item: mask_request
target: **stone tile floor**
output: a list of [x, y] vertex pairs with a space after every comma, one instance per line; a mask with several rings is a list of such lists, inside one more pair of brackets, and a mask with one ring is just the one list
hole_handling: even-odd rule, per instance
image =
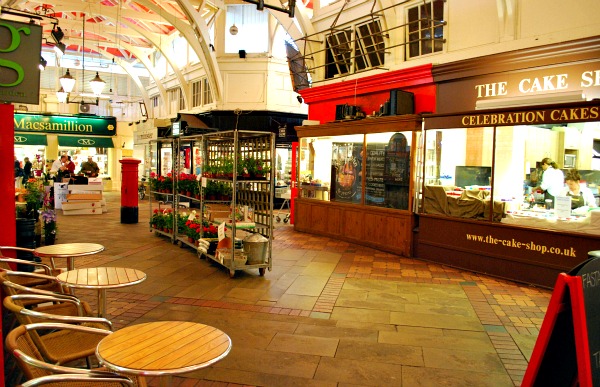
[[[175, 386], [518, 386], [522, 379], [551, 295], [550, 291], [437, 265], [319, 236], [295, 232], [289, 224], [276, 223], [272, 270], [260, 277], [257, 270], [237, 272], [235, 278], [229, 278], [229, 272], [217, 264], [200, 258], [191, 248], [174, 245], [167, 238], [150, 233], [147, 222], [151, 212], [147, 200], [140, 202], [138, 224], [120, 224], [120, 194], [106, 193], [109, 213], [96, 216], [59, 216], [59, 242], [94, 242], [103, 244], [107, 249], [99, 255], [76, 259], [76, 267], [101, 266], [119, 266], [136, 268], [147, 273], [147, 280], [138, 285], [108, 292], [108, 315], [117, 329], [136, 323], [160, 320], [188, 320], [213, 325], [229, 334], [233, 343], [231, 352], [225, 359], [208, 368], [173, 378]], [[77, 294], [96, 307], [95, 293], [78, 289]], [[149, 386], [159, 385], [159, 379], [149, 380]]]

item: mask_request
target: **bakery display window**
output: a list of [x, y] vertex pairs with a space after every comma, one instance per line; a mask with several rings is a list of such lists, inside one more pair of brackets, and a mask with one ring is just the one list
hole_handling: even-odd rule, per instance
[[[598, 185], [600, 181], [600, 169], [594, 153], [594, 141], [600, 137], [600, 123], [596, 122], [541, 124], [439, 129], [425, 130], [424, 151], [422, 213], [497, 222], [526, 227], [589, 233], [599, 233], [600, 214], [594, 211], [598, 206]], [[576, 165], [565, 163], [565, 155], [575, 155]], [[569, 189], [568, 180], [577, 180], [575, 192]], [[551, 187], [548, 182], [551, 174], [559, 176]], [[567, 156], [566, 161], [574, 159]]]

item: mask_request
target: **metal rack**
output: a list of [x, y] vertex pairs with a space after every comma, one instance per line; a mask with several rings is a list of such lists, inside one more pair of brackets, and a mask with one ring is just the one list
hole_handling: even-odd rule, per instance
[[[262, 132], [237, 130], [207, 134], [203, 135], [205, 165], [212, 167], [217, 165], [226, 157], [233, 158], [233, 173], [231, 178], [217, 177], [203, 178], [202, 190], [205, 182], [212, 181], [224, 182], [232, 186], [232, 197], [229, 208], [236, 209], [238, 205], [253, 207], [255, 228], [249, 229], [237, 229], [235, 216], [230, 217], [232, 222], [228, 224], [231, 240], [236, 241], [236, 235], [243, 233], [259, 233], [268, 239], [268, 245], [265, 262], [258, 264], [248, 264], [236, 266], [235, 260], [231, 259], [229, 264], [224, 263], [211, 254], [205, 254], [207, 258], [211, 259], [229, 269], [230, 277], [234, 277], [236, 270], [258, 269], [260, 275], [264, 275], [267, 269], [272, 270], [273, 209], [274, 187], [274, 173], [269, 173], [268, 178], [260, 179], [239, 179], [238, 160], [253, 157], [260, 160], [272, 169], [275, 155], [275, 141], [274, 134], [270, 132]], [[200, 208], [204, 208], [207, 202], [202, 194]], [[232, 246], [232, 259], [234, 255], [235, 243], [233, 241]]]

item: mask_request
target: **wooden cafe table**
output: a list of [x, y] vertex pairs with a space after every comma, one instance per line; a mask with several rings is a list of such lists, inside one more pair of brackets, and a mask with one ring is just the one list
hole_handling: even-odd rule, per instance
[[159, 321], [129, 326], [119, 330], [103, 338], [99, 343], [96, 350], [96, 354], [101, 364], [114, 371], [125, 374], [141, 376], [142, 381], [145, 376], [161, 376], [160, 381], [161, 386], [171, 386], [172, 375], [194, 371], [208, 366], [224, 358], [229, 353], [232, 344], [229, 336], [217, 328], [199, 323], [180, 321]]
[[61, 273], [56, 277], [63, 285], [73, 288], [96, 289], [98, 292], [98, 315], [105, 318], [106, 312], [106, 289], [119, 288], [138, 284], [146, 279], [146, 273], [135, 269], [118, 267], [98, 267], [96, 268], [85, 268], [72, 270]]
[[74, 261], [75, 257], [80, 257], [99, 253], [105, 249], [103, 245], [92, 243], [66, 243], [60, 244], [42, 246], [34, 249], [33, 255], [42, 258], [46, 257], [51, 259], [52, 267], [55, 268], [54, 258], [67, 258], [67, 270], [74, 270], [75, 266]]

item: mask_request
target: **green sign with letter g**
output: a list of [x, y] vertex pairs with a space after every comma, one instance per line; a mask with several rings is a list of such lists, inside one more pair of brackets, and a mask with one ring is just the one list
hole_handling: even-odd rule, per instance
[[40, 73], [38, 67], [38, 55], [32, 54], [39, 52], [41, 57], [41, 45], [42, 29], [39, 25], [23, 23], [7, 20], [0, 20], [0, 102], [17, 102], [35, 104], [39, 104], [39, 85]]

